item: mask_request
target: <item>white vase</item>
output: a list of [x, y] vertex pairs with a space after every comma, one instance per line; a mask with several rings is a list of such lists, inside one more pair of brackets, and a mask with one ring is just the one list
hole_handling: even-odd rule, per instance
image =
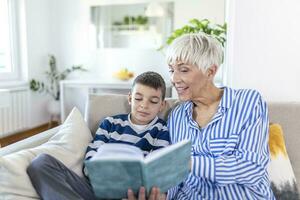
[[59, 116], [60, 114], [60, 101], [58, 100], [52, 100], [50, 101], [49, 102], [47, 108], [48, 111], [51, 116]]

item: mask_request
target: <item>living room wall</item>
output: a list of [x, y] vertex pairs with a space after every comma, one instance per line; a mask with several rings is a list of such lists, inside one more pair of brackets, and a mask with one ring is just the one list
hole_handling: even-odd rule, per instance
[[[88, 53], [84, 45], [88, 44], [84, 41], [85, 27], [82, 27], [82, 19], [84, 19], [84, 7], [81, 6], [82, 0], [71, 1], [73, 0], [65, 0], [61, 1], [57, 0], [45, 0], [41, 1], [37, 0], [26, 0], [25, 3], [26, 15], [26, 19], [28, 58], [28, 78], [29, 80], [33, 78], [41, 80], [45, 80], [45, 71], [49, 69], [48, 58], [48, 54], [55, 54], [57, 61], [57, 67], [62, 70], [75, 64], [83, 64]], [[48, 101], [51, 100], [49, 96], [31, 92], [30, 95], [30, 113], [29, 126], [34, 127], [49, 122], [50, 117], [46, 109]], [[73, 77], [77, 77], [80, 75], [75, 73], [74, 72]], [[84, 66], [88, 69], [88, 64]]]
[[[50, 1], [26, 0], [25, 3], [26, 14], [27, 44], [27, 52], [28, 56], [27, 60], [28, 64], [28, 79], [34, 78], [42, 80], [44, 79], [44, 73], [48, 65], [47, 56], [54, 48], [54, 41], [49, 39], [53, 38], [52, 37], [51, 19], [51, 15], [49, 11], [50, 7]], [[45, 123], [49, 120], [49, 116], [45, 108], [49, 99], [49, 97], [35, 93], [30, 93], [30, 111], [29, 126], [32, 127], [38, 126]]]
[[[300, 12], [300, 3], [296, 0], [292, 0], [288, 2], [284, 2], [277, 0], [273, 1], [269, 0], [265, 1], [253, 0], [255, 1], [229, 1], [229, 9], [228, 13], [229, 29], [228, 54], [229, 59], [226, 65], [230, 66], [228, 84], [236, 88], [256, 88], [264, 95], [267, 100], [278, 101], [300, 101], [300, 93], [297, 92], [299, 83], [298, 78], [300, 70], [297, 63], [298, 51], [300, 48], [300, 42], [297, 36], [300, 35], [300, 28], [297, 22], [298, 16]], [[57, 57], [58, 63], [58, 67], [64, 68], [76, 64], [83, 64], [92, 71], [97, 70], [101, 73], [101, 69], [94, 61], [98, 58], [97, 54], [92, 55], [88, 47], [89, 42], [87, 33], [88, 9], [85, 1], [81, 0], [26, 0], [26, 15], [29, 79], [34, 78], [44, 79], [44, 72], [48, 67], [48, 54], [53, 52]], [[45, 123], [49, 120], [49, 116], [45, 108], [47, 104], [48, 98], [35, 93], [31, 93], [30, 98], [31, 115], [30, 122], [30, 126], [33, 127]], [[175, 23], [175, 27], [179, 27], [185, 21], [177, 16], [185, 16], [181, 14], [176, 15]], [[214, 11], [220, 12], [221, 8], [215, 6]], [[219, 23], [220, 16], [214, 19]], [[179, 0], [178, 3], [182, 3], [185, 1]], [[88, 77], [89, 73], [82, 75]], [[279, 23], [283, 28], [278, 28]], [[74, 74], [73, 78], [79, 75]], [[190, 13], [191, 16], [196, 13]]]
[[[134, 69], [136, 73], [146, 70], [153, 70], [160, 71], [168, 79], [168, 69], [166, 66], [163, 54], [155, 52], [149, 52], [149, 50], [142, 51], [106, 50], [101, 50], [97, 51], [91, 50], [88, 30], [89, 28], [89, 8], [86, 0], [26, 0], [26, 21], [27, 35], [28, 57], [28, 79], [35, 78], [42, 80], [45, 78], [44, 73], [48, 68], [48, 54], [54, 54], [57, 59], [57, 64], [60, 70], [75, 64], [82, 64], [90, 71], [79, 76], [82, 78], [98, 78], [99, 80], [109, 73], [107, 67], [117, 65], [120, 59], [125, 66], [130, 66], [129, 58], [135, 57], [140, 59], [140, 62], [130, 62], [137, 66]], [[178, 0], [178, 5], [175, 9], [175, 27], [180, 27], [182, 24], [187, 22], [189, 18], [196, 17], [202, 18], [201, 13], [206, 13], [205, 16], [213, 21], [217, 21], [224, 18], [224, 5], [215, 6], [219, 0], [188, 0], [189, 7], [184, 0]], [[30, 93], [30, 108], [31, 112], [29, 125], [32, 127], [48, 122], [50, 117], [45, 108], [46, 108], [49, 97], [35, 93]], [[197, 11], [190, 12], [191, 9], [199, 6], [199, 2], [203, 4]], [[76, 78], [80, 75], [76, 73], [70, 76], [70, 78]], [[178, 8], [184, 5], [185, 10]], [[184, 14], [188, 9], [188, 14]]]
[[300, 14], [300, 1], [296, 0], [285, 1], [277, 0], [266, 0], [264, 1], [256, 0], [250, 1], [229, 1], [228, 24], [229, 30], [228, 55], [229, 59], [227, 65], [231, 67], [229, 75], [229, 84], [237, 88], [255, 88], [259, 90], [268, 101], [300, 101], [299, 82], [300, 69], [298, 61], [299, 56], [300, 42], [299, 38], [300, 32], [299, 20]]

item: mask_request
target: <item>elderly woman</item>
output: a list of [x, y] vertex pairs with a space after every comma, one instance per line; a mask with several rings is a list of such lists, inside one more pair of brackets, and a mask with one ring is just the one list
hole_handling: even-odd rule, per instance
[[271, 190], [268, 178], [267, 167], [269, 160], [268, 137], [268, 120], [267, 107], [265, 102], [257, 91], [244, 89], [236, 90], [227, 87], [219, 88], [215, 86], [213, 81], [219, 66], [222, 61], [222, 48], [218, 41], [203, 34], [190, 34], [181, 37], [174, 41], [168, 50], [167, 58], [172, 82], [177, 91], [179, 99], [184, 102], [175, 108], [169, 116], [168, 125], [172, 144], [184, 139], [190, 139], [193, 145], [191, 155], [191, 172], [187, 179], [182, 183], [168, 192], [168, 199], [229, 199], [275, 199]]
[[[191, 173], [182, 183], [168, 191], [167, 199], [187, 200], [218, 199], [224, 200], [267, 199], [275, 199], [268, 180], [267, 165], [269, 161], [268, 136], [268, 116], [266, 103], [258, 92], [254, 90], [244, 89], [237, 90], [227, 87], [217, 88], [213, 81], [219, 66], [222, 61], [222, 48], [218, 41], [204, 34], [189, 34], [177, 38], [170, 46], [167, 53], [167, 60], [172, 82], [177, 91], [179, 99], [183, 102], [172, 111], [168, 120], [168, 126], [172, 144], [187, 138], [192, 141], [191, 160]], [[160, 197], [155, 189], [156, 196]]]

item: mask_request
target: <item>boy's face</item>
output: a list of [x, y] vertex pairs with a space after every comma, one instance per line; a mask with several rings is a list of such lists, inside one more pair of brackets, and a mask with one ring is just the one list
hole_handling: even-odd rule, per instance
[[132, 90], [132, 93], [129, 93], [128, 97], [129, 105], [131, 105], [131, 121], [135, 124], [142, 125], [147, 124], [153, 120], [162, 109], [165, 103], [166, 102], [162, 100], [162, 94], [161, 89], [156, 89], [137, 83]]

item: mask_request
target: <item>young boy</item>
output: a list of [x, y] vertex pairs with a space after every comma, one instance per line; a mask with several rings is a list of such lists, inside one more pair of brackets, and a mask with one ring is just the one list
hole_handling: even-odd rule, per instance
[[[131, 112], [128, 114], [122, 114], [105, 118], [100, 125], [94, 138], [87, 148], [85, 159], [90, 159], [97, 151], [100, 146], [105, 143], [124, 143], [136, 146], [143, 150], [144, 154], [147, 154], [151, 151], [167, 146], [169, 143], [169, 135], [166, 124], [163, 120], [158, 118], [157, 115], [163, 108], [165, 103], [165, 94], [166, 88], [164, 80], [158, 73], [152, 72], [146, 72], [136, 77], [133, 83], [132, 89], [128, 96], [128, 101], [131, 107]], [[42, 154], [34, 159], [27, 169], [28, 174], [34, 187], [42, 200], [53, 199], [67, 200], [74, 199], [86, 199], [91, 200], [96, 199], [91, 186], [87, 178], [82, 178], [69, 169], [56, 159], [46, 154]], [[86, 168], [84, 169], [85, 176], [87, 174]], [[49, 174], [51, 174], [53, 178], [49, 178]], [[47, 169], [46, 178], [44, 174]]]
[[157, 117], [157, 115], [162, 109], [165, 103], [164, 99], [165, 97], [165, 84], [163, 78], [158, 74], [154, 72], [145, 72], [137, 77], [134, 81], [132, 89], [128, 97], [128, 101], [131, 106], [131, 113], [118, 115], [106, 118], [100, 125], [92, 142], [88, 147], [86, 155], [86, 159], [90, 159], [101, 145], [105, 143], [124, 143], [133, 145], [139, 147], [146, 154], [153, 150], [169, 145], [169, 136], [165, 122]]

